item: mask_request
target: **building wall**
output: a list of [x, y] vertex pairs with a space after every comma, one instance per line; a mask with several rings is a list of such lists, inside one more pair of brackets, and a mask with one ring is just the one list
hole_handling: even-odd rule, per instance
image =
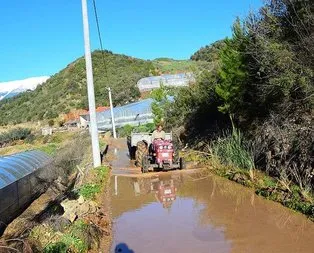
[[81, 116], [80, 117], [80, 128], [83, 128], [84, 129], [88, 127], [89, 121], [88, 121], [84, 118]]

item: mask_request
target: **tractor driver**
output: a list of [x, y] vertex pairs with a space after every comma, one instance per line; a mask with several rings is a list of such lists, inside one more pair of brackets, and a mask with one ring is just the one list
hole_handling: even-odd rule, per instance
[[[155, 140], [158, 139], [165, 139], [165, 133], [162, 129], [162, 125], [160, 124], [159, 123], [154, 131], [153, 130], [152, 137], [152, 142]], [[149, 153], [152, 155], [154, 152], [153, 143], [152, 143], [149, 146]]]
[[161, 124], [158, 124], [156, 128], [157, 129], [153, 131], [152, 136], [152, 140], [159, 139], [165, 139], [165, 132], [164, 132]]

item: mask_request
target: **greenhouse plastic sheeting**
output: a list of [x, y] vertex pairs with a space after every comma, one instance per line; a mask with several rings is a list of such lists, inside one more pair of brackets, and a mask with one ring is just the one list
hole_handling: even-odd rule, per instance
[[137, 84], [138, 87], [141, 92], [146, 91], [153, 90], [151, 89], [159, 88], [161, 83], [166, 86], [178, 87], [183, 86], [188, 86], [190, 82], [195, 82], [194, 74], [190, 73], [179, 73], [181, 74], [169, 75], [165, 75], [148, 77], [140, 79]]
[[13, 155], [0, 157], [0, 189], [1, 189], [30, 174], [36, 170], [46, 165], [50, 160], [49, 156], [44, 153], [40, 151], [28, 151]]
[[19, 213], [22, 210], [39, 194], [44, 191], [44, 184], [51, 181], [55, 177], [53, 171], [47, 169], [51, 161], [52, 161], [50, 157], [41, 151], [29, 151], [25, 152], [19, 153], [13, 155], [0, 157], [0, 232], [5, 225], [12, 221]]
[[[125, 125], [140, 125], [153, 122], [153, 115], [151, 106], [153, 102], [153, 99], [146, 99], [141, 101], [122, 106], [116, 107], [113, 109], [116, 127], [121, 127]], [[97, 113], [97, 125], [99, 130], [111, 129], [112, 125], [111, 116], [111, 112], [112, 111], [108, 110], [103, 112]]]

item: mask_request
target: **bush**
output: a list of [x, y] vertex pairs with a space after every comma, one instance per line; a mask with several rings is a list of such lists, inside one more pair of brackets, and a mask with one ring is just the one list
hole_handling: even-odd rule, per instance
[[45, 247], [43, 252], [46, 253], [64, 253], [68, 252], [68, 246], [63, 242], [58, 242], [56, 243], [50, 244], [46, 247]]
[[20, 140], [24, 140], [29, 136], [31, 135], [31, 130], [27, 128], [15, 128], [17, 129], [13, 129], [5, 133], [0, 134], [0, 146], [5, 145], [3, 144], [8, 144], [14, 141]]
[[61, 238], [57, 242], [47, 245], [44, 249], [44, 253], [56, 253], [77, 252], [87, 252], [90, 242], [88, 241], [90, 236], [91, 236], [89, 232], [90, 232], [91, 226], [87, 224], [81, 220], [79, 220], [74, 223], [67, 229], [67, 233], [63, 234]]
[[53, 119], [51, 119], [48, 121], [48, 125], [51, 127], [54, 126], [55, 123]]
[[124, 137], [129, 136], [132, 132], [134, 128], [134, 127], [130, 125], [126, 125], [122, 127], [117, 129], [117, 130], [119, 137]]
[[25, 142], [29, 144], [35, 143], [34, 142], [36, 138], [37, 137], [33, 134], [29, 134], [25, 139]]
[[144, 125], [141, 125], [133, 129], [133, 132], [152, 132], [155, 128], [155, 124], [153, 123], [148, 123]]
[[120, 137], [125, 137], [130, 136], [132, 132], [152, 132], [155, 128], [155, 124], [153, 123], [149, 123], [142, 125], [138, 126], [124, 125], [126, 126], [117, 129], [118, 135]]
[[238, 167], [236, 168], [251, 170], [255, 168], [254, 163], [254, 157], [248, 146], [245, 142], [243, 136], [240, 131], [234, 128], [231, 134], [225, 134], [225, 136], [217, 140], [212, 144], [211, 148], [213, 156], [217, 157], [222, 164], [228, 165]]

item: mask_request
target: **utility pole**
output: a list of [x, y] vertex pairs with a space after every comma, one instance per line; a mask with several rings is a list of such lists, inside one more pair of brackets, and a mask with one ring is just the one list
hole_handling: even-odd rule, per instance
[[98, 134], [97, 124], [96, 117], [95, 100], [94, 87], [93, 79], [92, 62], [90, 49], [89, 26], [88, 19], [87, 2], [86, 0], [82, 0], [82, 14], [83, 18], [84, 38], [85, 53], [86, 69], [87, 83], [88, 93], [88, 97], [90, 117], [90, 129], [92, 145], [93, 159], [93, 164], [94, 168], [99, 167], [101, 164], [100, 152]]
[[113, 136], [115, 140], [117, 137], [116, 135], [115, 122], [113, 110], [112, 99], [111, 92], [111, 88], [109, 87], [108, 89], [107, 87], [109, 94], [110, 108], [111, 112], [112, 126]]

